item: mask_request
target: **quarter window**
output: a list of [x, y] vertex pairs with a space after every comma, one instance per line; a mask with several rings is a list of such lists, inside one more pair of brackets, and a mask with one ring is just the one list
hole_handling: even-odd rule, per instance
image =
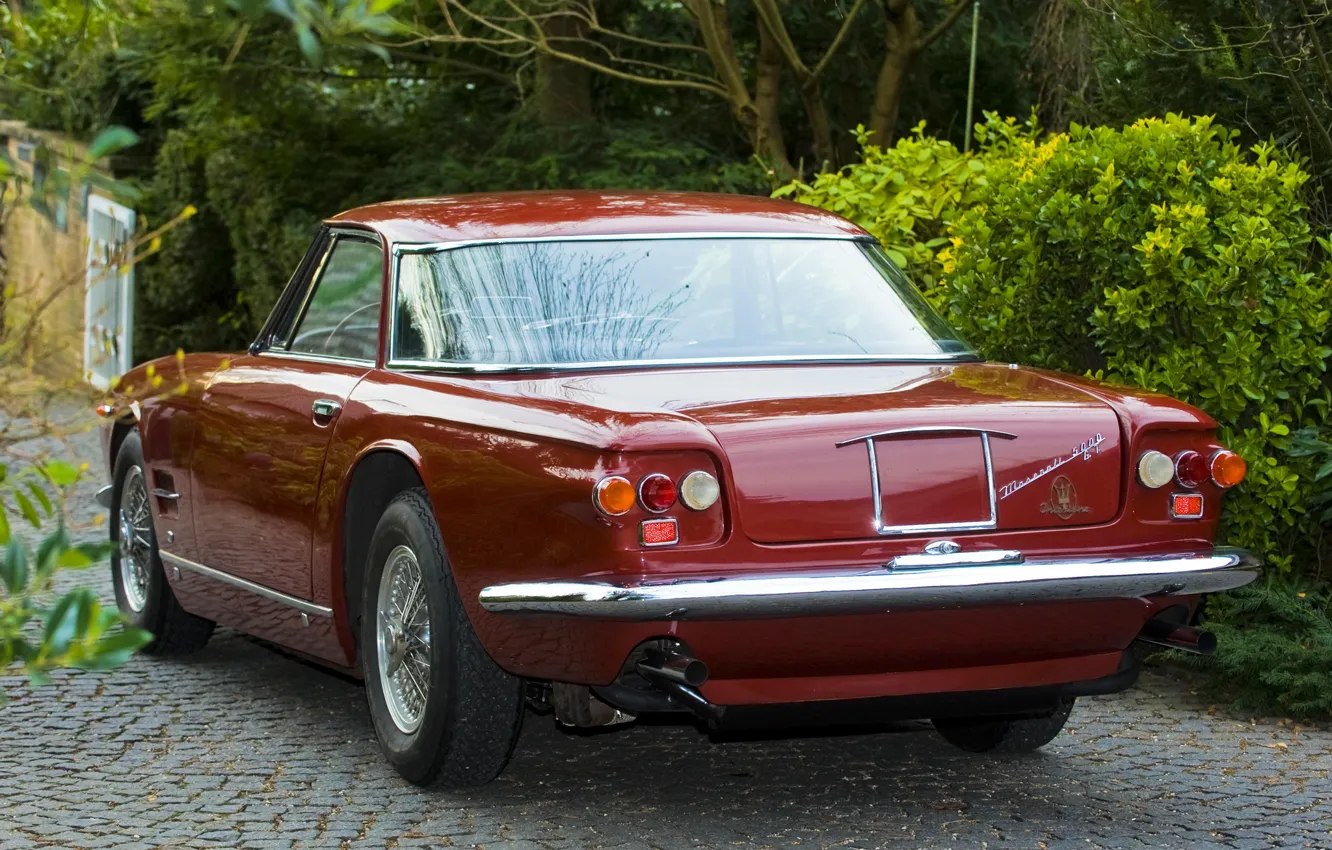
[[375, 359], [378, 344], [383, 260], [380, 246], [376, 243], [352, 237], [338, 237], [325, 263], [307, 307], [289, 346], [291, 352], [371, 361]]

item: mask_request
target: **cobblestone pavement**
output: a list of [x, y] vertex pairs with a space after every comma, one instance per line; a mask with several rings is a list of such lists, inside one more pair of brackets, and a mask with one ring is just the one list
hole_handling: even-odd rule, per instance
[[[487, 788], [463, 793], [419, 790], [399, 780], [377, 752], [360, 685], [222, 629], [203, 653], [186, 659], [136, 659], [119, 672], [64, 675], [44, 690], [28, 691], [14, 678], [0, 680], [13, 699], [0, 713], [0, 848], [189, 847], [564, 847], [1135, 848], [1332, 848], [1332, 729], [1273, 720], [1239, 720], [1202, 702], [1177, 675], [1150, 671], [1132, 692], [1078, 702], [1066, 732], [1039, 754], [1022, 757], [975, 757], [953, 750], [923, 724], [901, 725], [868, 734], [712, 740], [692, 725], [672, 721], [588, 736], [558, 731], [550, 718], [530, 714], [509, 771]], [[81, 575], [111, 599], [107, 568]]]

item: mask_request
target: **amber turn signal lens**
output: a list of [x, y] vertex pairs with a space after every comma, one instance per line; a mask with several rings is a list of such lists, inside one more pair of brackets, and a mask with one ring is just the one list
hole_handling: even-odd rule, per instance
[[1154, 489], [1166, 486], [1173, 480], [1175, 473], [1175, 466], [1170, 457], [1159, 451], [1149, 450], [1141, 455], [1137, 468], [1139, 481], [1145, 486]]
[[1214, 483], [1223, 488], [1229, 488], [1241, 483], [1247, 473], [1247, 464], [1243, 457], [1227, 450], [1220, 450], [1215, 453], [1211, 460], [1211, 476]]
[[1196, 488], [1209, 478], [1210, 472], [1208, 461], [1196, 451], [1183, 451], [1175, 459], [1176, 477], [1180, 485], [1187, 488]]
[[639, 487], [639, 497], [644, 509], [654, 513], [662, 513], [674, 505], [677, 497], [676, 485], [668, 476], [658, 473], [653, 473], [643, 478]]
[[682, 479], [680, 487], [680, 500], [687, 507], [696, 511], [705, 510], [717, 502], [720, 496], [720, 484], [714, 476], [705, 471], [697, 470], [689, 473]]
[[1194, 493], [1180, 494], [1172, 494], [1171, 515], [1177, 519], [1197, 519], [1203, 515], [1203, 495]]
[[618, 516], [626, 513], [634, 506], [636, 495], [632, 483], [626, 478], [619, 476], [609, 476], [601, 480], [596, 486], [594, 493], [594, 502], [601, 511], [610, 516]]

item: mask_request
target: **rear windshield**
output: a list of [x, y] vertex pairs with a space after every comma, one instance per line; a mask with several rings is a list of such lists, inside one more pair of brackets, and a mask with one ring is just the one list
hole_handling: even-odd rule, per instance
[[693, 238], [504, 242], [401, 255], [397, 278], [392, 357], [394, 361], [505, 367], [642, 362], [926, 358], [973, 355], [877, 246], [867, 242], [822, 239], [709, 237]]

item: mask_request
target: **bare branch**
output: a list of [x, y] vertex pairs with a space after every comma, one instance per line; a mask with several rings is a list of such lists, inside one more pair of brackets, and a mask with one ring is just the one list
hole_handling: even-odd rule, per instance
[[956, 23], [959, 18], [975, 4], [976, 0], [958, 0], [942, 21], [932, 30], [920, 38], [914, 48], [915, 53], [921, 53]]
[[[605, 61], [592, 59], [562, 48], [546, 35], [541, 24], [544, 19], [557, 15], [569, 15], [566, 11], [533, 14], [523, 9], [513, 0], [505, 0], [505, 5], [514, 11], [514, 17], [503, 19], [478, 13], [468, 8], [464, 0], [437, 0], [449, 28], [449, 35], [428, 37], [432, 41], [495, 48], [523, 45], [527, 49], [577, 65], [611, 77], [655, 87], [690, 89], [729, 99], [727, 89], [703, 75], [655, 63], [618, 56], [600, 44], [609, 56]], [[471, 36], [463, 34], [452, 14], [453, 10], [491, 32], [494, 36]], [[619, 64], [664, 72], [670, 76], [654, 76], [622, 69]], [[515, 21], [525, 25], [526, 32], [505, 23]], [[574, 15], [586, 20], [586, 16]]]
[[866, 0], [856, 0], [831, 43], [812, 71], [812, 77], [819, 78], [831, 60], [838, 51], [850, 30], [851, 25], [866, 2]]
[[777, 7], [775, 0], [751, 0], [762, 22], [767, 28], [788, 66], [802, 83], [812, 75], [803, 62], [786, 27], [780, 11]]

